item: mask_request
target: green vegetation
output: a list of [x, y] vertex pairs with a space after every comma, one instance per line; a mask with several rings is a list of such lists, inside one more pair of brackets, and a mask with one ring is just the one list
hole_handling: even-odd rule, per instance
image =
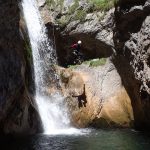
[[68, 13], [63, 16], [59, 19], [56, 20], [56, 21], [61, 27], [65, 27], [68, 23], [72, 21], [79, 20], [82, 22], [84, 21], [87, 13], [85, 10], [79, 8], [79, 0], [75, 0], [73, 5], [68, 8]]
[[56, 21], [61, 27], [65, 27], [69, 22], [70, 20], [70, 16], [66, 15], [67, 16], [62, 16], [61, 18], [56, 20]]
[[113, 7], [114, 7], [114, 4], [117, 3], [118, 0], [87, 0], [87, 1], [89, 4], [89, 6], [85, 8], [80, 7], [79, 2], [79, 0], [74, 0], [74, 4], [68, 7], [68, 11], [67, 11], [64, 16], [62, 13], [64, 9], [65, 12], [64, 5], [64, 0], [46, 0], [47, 5], [49, 6], [50, 10], [55, 11], [56, 9], [58, 13], [59, 11], [60, 17], [61, 18], [57, 18], [56, 21], [61, 27], [64, 27], [72, 21], [81, 20], [79, 21], [84, 22], [87, 14], [96, 11], [104, 11], [104, 15], [102, 16], [100, 16], [100, 21], [105, 15], [105, 11], [107, 11]]
[[95, 59], [83, 62], [83, 64], [86, 64], [90, 66], [91, 67], [96, 67], [101, 66], [106, 64], [106, 60], [108, 59], [104, 58], [101, 58], [99, 59]]
[[60, 11], [64, 10], [63, 9], [64, 0], [56, 0], [58, 1], [54, 0], [46, 0], [46, 4], [48, 5], [50, 9], [56, 9], [54, 8], [59, 7]]
[[101, 66], [106, 64], [106, 60], [108, 60], [106, 58], [102, 58], [100, 59], [96, 59], [98, 60], [91, 61], [89, 66], [92, 67], [96, 67]]
[[25, 39], [25, 44], [26, 54], [28, 62], [30, 62], [31, 64], [32, 60], [32, 51], [29, 40], [27, 39]]
[[68, 68], [72, 69], [76, 69], [79, 65], [69, 65]]
[[[107, 58], [102, 58], [98, 59], [94, 59], [86, 61], [85, 61], [81, 64], [85, 64], [89, 66], [90, 67], [95, 67], [102, 66], [106, 64]], [[79, 65], [78, 64], [76, 65], [69, 65], [68, 68], [72, 69], [76, 69]]]
[[55, 0], [46, 0], [47, 5], [50, 7], [55, 7], [56, 3], [55, 5]]
[[82, 22], [83, 22], [86, 16], [87, 12], [84, 10], [80, 8], [79, 7], [79, 0], [74, 0], [74, 4], [73, 5], [69, 7], [68, 15], [73, 15], [71, 16], [70, 17], [71, 20], [69, 21], [80, 20]]
[[61, 12], [62, 12], [64, 5], [64, 0], [59, 0], [59, 3]]
[[69, 8], [68, 14], [70, 15], [74, 14], [76, 10], [79, 6], [79, 0], [74, 0], [74, 4], [71, 6]]
[[27, 68], [26, 71], [25, 86], [25, 91], [26, 89], [28, 93], [29, 86], [30, 88], [32, 81], [33, 83], [31, 75], [33, 73], [31, 73], [33, 62], [32, 51], [31, 47], [30, 42], [27, 36], [25, 36], [24, 39], [24, 45], [25, 53], [26, 67]]
[[118, 0], [88, 0], [89, 2], [89, 3], [93, 4], [93, 10], [98, 11], [98, 10], [107, 11], [113, 7], [114, 7], [114, 4], [117, 3]]
[[81, 10], [77, 10], [77, 11], [74, 17], [73, 16], [73, 20], [80, 20], [82, 23], [84, 21], [87, 13], [85, 12], [87, 11]]

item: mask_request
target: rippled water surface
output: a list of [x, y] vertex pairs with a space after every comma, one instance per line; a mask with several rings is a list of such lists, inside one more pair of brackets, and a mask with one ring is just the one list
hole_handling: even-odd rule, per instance
[[60, 135], [54, 136], [42, 135], [38, 135], [21, 138], [22, 137], [15, 138], [11, 137], [3, 138], [0, 139], [0, 146], [1, 144], [0, 150], [29, 150], [150, 150], [150, 134], [145, 134], [140, 132], [136, 132], [132, 130], [92, 130], [90, 133], [81, 135]]

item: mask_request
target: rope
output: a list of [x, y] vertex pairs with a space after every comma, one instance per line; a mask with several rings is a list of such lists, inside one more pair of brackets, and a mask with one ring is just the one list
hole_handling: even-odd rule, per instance
[[53, 32], [54, 44], [54, 48], [56, 52], [56, 41], [55, 36], [55, 32], [54, 23], [53, 25]]
[[[55, 53], [56, 57], [55, 55], [56, 59], [57, 60], [57, 56], [56, 49], [57, 48], [56, 45], [55, 30], [54, 23], [53, 25], [53, 35], [54, 45]], [[57, 79], [56, 84], [57, 88], [60, 88], [60, 79], [58, 73], [56, 73], [56, 77]], [[56, 64], [57, 62], [56, 60]], [[55, 69], [55, 71], [56, 71], [56, 70]]]

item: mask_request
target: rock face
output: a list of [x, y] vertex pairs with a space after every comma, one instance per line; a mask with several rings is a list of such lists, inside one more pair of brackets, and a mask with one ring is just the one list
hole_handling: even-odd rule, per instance
[[[82, 47], [82, 51], [86, 59], [89, 59], [112, 56], [113, 64], [110, 60], [103, 66], [92, 68], [83, 64], [72, 71], [64, 69], [60, 69], [60, 73], [62, 82], [62, 92], [66, 98], [70, 112], [70, 116], [74, 125], [78, 127], [85, 127], [89, 126], [100, 127], [130, 127], [134, 119], [135, 126], [139, 129], [149, 129], [150, 123], [150, 61], [150, 39], [149, 35], [150, 25], [150, 0], [121, 0], [116, 4], [115, 9], [111, 9], [107, 12], [91, 11], [91, 7], [86, 0], [81, 1], [77, 6], [74, 0], [64, 0], [65, 8], [62, 3], [48, 7], [46, 0], [39, 0], [39, 6], [46, 25], [48, 28], [48, 34], [54, 39], [57, 50], [58, 58], [61, 65], [69, 64], [70, 45], [80, 39], [83, 43]], [[7, 2], [3, 1], [0, 6], [0, 72], [0, 131], [6, 133], [36, 133], [38, 129], [37, 125], [39, 121], [38, 116], [33, 106], [26, 82], [28, 72], [27, 65], [26, 52], [24, 48], [24, 42], [20, 34], [20, 28], [19, 24], [20, 18], [20, 14], [17, 0], [7, 0]], [[54, 26], [51, 22], [55, 22]]]
[[119, 75], [116, 70], [115, 66], [108, 60], [104, 66], [95, 67], [93, 68], [83, 64], [72, 71], [69, 69], [63, 69], [60, 71], [62, 84], [62, 91], [66, 99], [72, 120], [73, 125], [80, 127], [85, 127], [89, 126], [98, 127], [131, 127], [132, 123], [134, 119], [133, 117], [133, 113], [130, 99], [126, 91], [122, 85], [121, 79]]
[[149, 32], [150, 28], [150, 1], [146, 0], [127, 2], [122, 0], [116, 8], [115, 13], [115, 22], [116, 22], [114, 30], [114, 39], [115, 47], [117, 54], [115, 58], [114, 57], [114, 62], [122, 79], [124, 85], [127, 91], [131, 98], [134, 112], [135, 120], [135, 124], [137, 128], [144, 129], [149, 128], [150, 122], [149, 123], [150, 118], [150, 114], [149, 110], [150, 106], [150, 67], [149, 65], [150, 61], [149, 57], [150, 45], [150, 36]]
[[[87, 0], [77, 2], [73, 0], [69, 2], [65, 0], [65, 1], [61, 3], [57, 1], [54, 0], [55, 3], [45, 3], [48, 4], [40, 8], [45, 23], [48, 28], [49, 34], [52, 39], [54, 39], [57, 50], [58, 60], [60, 65], [64, 66], [66, 64], [70, 64], [71, 60], [70, 59], [71, 51], [70, 46], [75, 43], [79, 40], [81, 40], [83, 44], [82, 47], [82, 53], [84, 53], [85, 58], [88, 59], [102, 57], [108, 57], [112, 55], [113, 51], [113, 30], [114, 20], [113, 22], [114, 16], [114, 9], [111, 9], [107, 12], [100, 12], [92, 11], [92, 7], [87, 1]], [[47, 21], [47, 12], [52, 15], [49, 17], [51, 21]], [[54, 22], [54, 26], [53, 26], [51, 22]]]
[[36, 132], [38, 128], [36, 125], [38, 121], [38, 116], [35, 110], [31, 104], [32, 99], [29, 94], [27, 87], [26, 82], [29, 76], [27, 76], [28, 72], [27, 71], [26, 59], [26, 55], [24, 47], [24, 43], [21, 37], [19, 29], [20, 13], [17, 0], [2, 0], [0, 7], [0, 63], [0, 132], [7, 133], [13, 133], [28, 134]]
[[[71, 19], [67, 22], [62, 22], [65, 20], [70, 7], [68, 6], [74, 6], [75, 1], [69, 1], [68, 5], [65, 5], [67, 9], [59, 9], [63, 7], [59, 7], [55, 11], [51, 5], [49, 13], [50, 12], [55, 20], [59, 21], [55, 31], [56, 35], [56, 44], [59, 61], [60, 65], [64, 65], [69, 58], [70, 49], [69, 48], [70, 45], [80, 39], [83, 41], [83, 45], [82, 50], [87, 59], [99, 57], [108, 57], [113, 55], [113, 62], [121, 78], [123, 89], [121, 87], [119, 91], [121, 91], [130, 97], [133, 109], [134, 118], [135, 118], [134, 124], [136, 128], [141, 129], [149, 129], [150, 121], [150, 114], [149, 110], [150, 106], [150, 61], [149, 57], [150, 45], [149, 37], [150, 23], [150, 0], [119, 0], [114, 9], [112, 9], [104, 14], [98, 11], [93, 12], [85, 10], [91, 8], [89, 4], [85, 1], [80, 2], [76, 10], [80, 10], [80, 7], [87, 12], [84, 16], [84, 18], [77, 19]], [[50, 22], [46, 22], [47, 26], [49, 30], [49, 33], [52, 33]], [[74, 18], [77, 11], [73, 11], [71, 17]], [[61, 23], [66, 23], [62, 28]], [[107, 96], [107, 92], [105, 92], [105, 93]], [[116, 101], [119, 102], [120, 99]]]

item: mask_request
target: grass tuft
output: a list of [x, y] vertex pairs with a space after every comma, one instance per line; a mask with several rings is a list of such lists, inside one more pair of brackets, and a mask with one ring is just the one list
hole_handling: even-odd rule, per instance
[[69, 22], [70, 20], [70, 16], [66, 15], [67, 16], [62, 16], [61, 18], [56, 20], [56, 21], [61, 27], [65, 27]]
[[69, 8], [68, 14], [70, 15], [74, 14], [74, 13], [79, 6], [79, 0], [74, 0], [74, 4], [71, 6]]
[[[94, 59], [86, 61], [85, 61], [81, 64], [85, 64], [89, 66], [90, 67], [95, 67], [102, 66], [106, 64], [107, 58], [102, 58], [98, 59]], [[68, 68], [73, 69], [75, 69], [79, 66], [81, 65], [69, 65]]]
[[68, 68], [72, 69], [76, 69], [79, 65], [69, 65]]
[[107, 11], [113, 7], [114, 7], [115, 3], [117, 3], [118, 0], [88, 0], [89, 2], [89, 3], [93, 4], [93, 10], [98, 11]]
[[81, 10], [77, 10], [77, 11], [74, 17], [73, 16], [73, 20], [80, 20], [82, 23], [84, 21], [87, 13], [85, 12], [87, 11]]
[[[62, 27], [64, 27], [68, 24], [73, 21], [79, 20], [83, 23], [85, 20], [87, 14], [89, 13], [93, 13], [95, 11], [103, 11], [104, 13], [104, 15], [102, 16], [100, 16], [99, 20], [102, 20], [105, 15], [105, 12], [112, 8], [118, 0], [87, 0], [89, 7], [83, 8], [79, 5], [80, 0], [74, 0], [74, 1], [73, 5], [69, 6], [68, 9], [67, 13], [64, 16], [63, 13], [61, 18], [56, 18], [56, 22]], [[65, 10], [64, 1], [65, 0], [46, 0], [46, 2], [50, 10], [55, 11], [55, 9], [60, 12], [60, 14]]]
[[98, 59], [93, 61], [94, 60], [91, 61], [89, 66], [91, 67], [95, 67], [102, 66], [106, 64], [106, 60], [108, 59], [104, 58], [100, 58], [102, 59]]

